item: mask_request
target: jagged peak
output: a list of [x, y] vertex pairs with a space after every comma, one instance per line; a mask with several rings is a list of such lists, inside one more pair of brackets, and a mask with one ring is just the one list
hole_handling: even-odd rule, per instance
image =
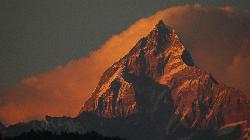
[[172, 28], [166, 24], [165, 24], [163, 20], [160, 20], [155, 26], [153, 30], [150, 32], [153, 33], [155, 35], [157, 32], [157, 35], [162, 36], [162, 37], [165, 36], [167, 37], [174, 33], [174, 32], [173, 28]]
[[[192, 57], [190, 53], [182, 44], [179, 38], [174, 29], [166, 24], [165, 24], [163, 20], [160, 20], [155, 26], [154, 30], [151, 32], [158, 32], [156, 33], [150, 34], [155, 35], [159, 36], [156, 38], [157, 40], [158, 45], [163, 45], [164, 43], [171, 42], [172, 44], [171, 46], [179, 49], [177, 50], [180, 51], [182, 53], [181, 58], [185, 64], [189, 66], [193, 66], [195, 65], [193, 61]], [[174, 52], [178, 51], [176, 50], [176, 48]]]
[[163, 51], [165, 49], [166, 45], [172, 42], [173, 42], [174, 38], [173, 39], [174, 34], [174, 30], [170, 27], [165, 24], [161, 19], [158, 23], [159, 24], [156, 24], [154, 29], [150, 32], [146, 38], [146, 39], [149, 43], [151, 47], [156, 47], [159, 52]]
[[169, 31], [173, 30], [171, 27], [166, 24], [165, 24], [163, 20], [160, 20], [155, 26], [156, 29], [161, 30], [169, 30]]

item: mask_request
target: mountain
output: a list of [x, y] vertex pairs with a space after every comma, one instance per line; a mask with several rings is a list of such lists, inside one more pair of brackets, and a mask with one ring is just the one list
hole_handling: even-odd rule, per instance
[[158, 115], [157, 114], [165, 115], [174, 114], [180, 117], [181, 122], [185, 127], [194, 128], [217, 129], [228, 123], [246, 120], [247, 109], [248, 101], [245, 95], [238, 90], [226, 86], [217, 82], [211, 74], [201, 69], [195, 65], [189, 52], [183, 45], [177, 35], [174, 29], [167, 27], [161, 20], [147, 37], [142, 38], [127, 55], [117, 62], [104, 73], [98, 85], [89, 100], [87, 100], [81, 111], [90, 111], [95, 112], [102, 117], [114, 118], [115, 117], [126, 117], [130, 115], [139, 113], [150, 116]]
[[211, 74], [199, 68], [194, 62], [188, 50], [184, 47], [174, 29], [166, 25], [162, 20], [155, 27], [147, 36], [140, 39], [130, 52], [105, 71], [92, 95], [85, 103], [78, 116], [74, 118], [64, 117], [46, 117], [45, 121], [40, 121], [33, 123], [18, 124], [7, 128], [5, 135], [16, 135], [21, 133], [20, 129], [25, 128], [25, 132], [32, 129], [39, 130], [43, 129], [58, 133], [62, 131], [84, 133], [88, 131], [96, 131], [104, 135], [119, 136], [132, 140], [143, 139], [147, 140], [180, 139], [239, 139], [243, 137], [244, 133], [248, 131], [249, 114], [250, 110], [250, 102], [242, 92], [236, 89], [227, 86], [215, 80]]

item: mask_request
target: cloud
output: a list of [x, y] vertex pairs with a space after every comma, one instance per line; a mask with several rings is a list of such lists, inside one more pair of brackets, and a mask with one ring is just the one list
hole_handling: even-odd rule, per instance
[[74, 60], [64, 65], [59, 66], [46, 72], [25, 78], [15, 85], [10, 87], [4, 87], [0, 97], [0, 120], [6, 124], [11, 124], [22, 121], [27, 121], [33, 119], [42, 119], [45, 115], [60, 116], [76, 116], [84, 102], [90, 95], [97, 84], [102, 73], [110, 66], [129, 51], [141, 37], [146, 36], [160, 19], [164, 19], [165, 23], [175, 28], [185, 46], [190, 50], [196, 64], [203, 69], [210, 72], [220, 81], [236, 88], [238, 88], [250, 94], [250, 80], [249, 76], [250, 66], [250, 57], [248, 53], [250, 52], [250, 20], [249, 11], [242, 13], [238, 13], [232, 7], [214, 8], [204, 8], [198, 4], [192, 5], [177, 6], [160, 11], [149, 17], [143, 18], [137, 21], [126, 30], [117, 35], [113, 36], [102, 45], [101, 48], [78, 60]]

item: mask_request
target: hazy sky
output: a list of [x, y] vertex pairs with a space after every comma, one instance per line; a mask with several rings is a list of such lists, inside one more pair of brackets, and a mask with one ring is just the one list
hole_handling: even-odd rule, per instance
[[193, 0], [73, 0], [15, 0], [0, 0], [0, 80], [0, 86], [4, 84], [12, 84], [23, 78], [32, 74], [44, 71], [54, 67], [60, 64], [64, 64], [71, 60], [79, 58], [85, 55], [99, 47], [103, 42], [112, 35], [118, 33], [126, 28], [139, 18], [148, 16], [159, 10], [175, 5], [189, 3], [200, 3], [204, 6], [220, 6], [229, 5], [241, 10], [249, 9], [250, 4], [250, 0], [201, 0], [197, 1]]

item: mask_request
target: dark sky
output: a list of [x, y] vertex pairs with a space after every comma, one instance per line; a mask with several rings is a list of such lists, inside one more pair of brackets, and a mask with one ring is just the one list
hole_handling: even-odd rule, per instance
[[239, 10], [249, 9], [250, 4], [250, 0], [206, 0], [202, 1], [188, 0], [107, 0], [21, 0], [0, 0], [0, 86], [4, 84], [12, 84], [24, 77], [47, 70], [56, 66], [57, 65], [66, 63], [71, 60], [79, 58], [98, 48], [107, 39], [111, 36], [122, 31], [139, 18], [148, 16], [159, 10], [175, 5], [188, 3], [192, 4], [197, 2], [204, 6], [223, 6], [227, 5], [232, 6]]

